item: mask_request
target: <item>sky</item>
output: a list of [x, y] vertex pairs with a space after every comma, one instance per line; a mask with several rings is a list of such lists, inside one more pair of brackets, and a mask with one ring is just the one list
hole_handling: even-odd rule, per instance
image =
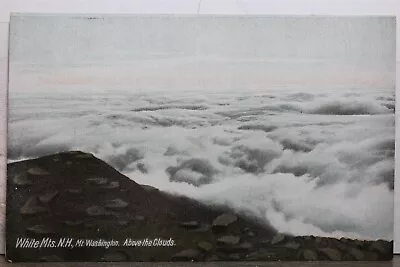
[[114, 15], [93, 16], [92, 20], [79, 15], [17, 15], [11, 17], [10, 40], [10, 90], [36, 90], [59, 87], [78, 88], [128, 88], [132, 90], [174, 90], [263, 89], [276, 86], [324, 87], [395, 88], [396, 32], [395, 17], [379, 17], [267, 16], [248, 17], [244, 16], [192, 16], [188, 15], [160, 16], [142, 15], [138, 16]]

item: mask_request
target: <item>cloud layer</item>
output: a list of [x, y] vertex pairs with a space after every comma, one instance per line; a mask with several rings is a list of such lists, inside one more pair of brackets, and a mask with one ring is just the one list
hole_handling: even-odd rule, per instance
[[137, 182], [151, 185], [172, 193], [185, 195], [207, 203], [226, 204], [238, 210], [242, 210], [267, 221], [279, 230], [299, 235], [308, 234], [331, 236], [346, 236], [373, 239], [379, 238], [392, 239], [393, 229], [394, 130], [394, 100], [393, 91], [333, 91], [297, 93], [287, 90], [272, 90], [255, 93], [231, 92], [209, 93], [184, 92], [176, 93], [125, 92], [81, 93], [68, 92], [60, 93], [11, 93], [10, 98], [9, 142], [8, 155], [11, 160], [35, 157], [70, 149], [78, 149], [94, 153]]

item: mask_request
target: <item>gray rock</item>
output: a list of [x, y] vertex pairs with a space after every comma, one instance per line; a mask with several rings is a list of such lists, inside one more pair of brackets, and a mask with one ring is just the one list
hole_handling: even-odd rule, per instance
[[335, 249], [331, 248], [323, 248], [318, 250], [323, 254], [330, 260], [334, 261], [338, 261], [342, 260], [342, 257], [341, 252]]
[[199, 227], [199, 223], [196, 221], [187, 221], [189, 222], [184, 222], [180, 223], [180, 225], [178, 226], [188, 229], [194, 229], [198, 227]]
[[308, 249], [304, 250], [304, 251], [302, 255], [304, 259], [304, 260], [309, 261], [316, 261], [318, 260], [318, 256], [316, 252]]
[[240, 244], [236, 247], [239, 249], [244, 251], [252, 249], [253, 247], [252, 243], [248, 242], [244, 242]]
[[41, 203], [45, 203], [46, 204], [50, 202], [58, 195], [59, 191], [55, 190], [54, 190], [46, 192], [44, 195], [39, 196], [39, 199]]
[[120, 187], [120, 185], [119, 181], [112, 181], [107, 185], [105, 185], [100, 188], [109, 189], [116, 189]]
[[173, 260], [192, 261], [200, 261], [202, 258], [202, 254], [199, 250], [195, 249], [187, 249], [182, 251], [181, 251], [173, 256], [172, 258]]
[[88, 178], [87, 180], [90, 184], [99, 185], [104, 185], [108, 183], [108, 179], [104, 177], [94, 177], [92, 178]]
[[116, 213], [106, 211], [103, 207], [99, 206], [91, 206], [86, 209], [86, 213], [90, 216], [107, 216], [116, 215]]
[[274, 236], [270, 243], [271, 245], [275, 245], [280, 243], [284, 241], [285, 239], [285, 235], [281, 234], [277, 234], [279, 235]]
[[208, 232], [210, 230], [210, 226], [206, 224], [202, 224], [198, 227], [193, 229], [189, 229], [190, 232]]
[[118, 225], [123, 226], [123, 227], [128, 225], [130, 223], [128, 221], [124, 220], [118, 220], [117, 223]]
[[35, 167], [28, 169], [28, 174], [35, 176], [46, 176], [51, 174], [47, 171], [41, 168]]
[[34, 234], [44, 235], [49, 234], [53, 234], [54, 232], [53, 230], [48, 227], [44, 225], [37, 225], [27, 228], [27, 231]]
[[364, 260], [365, 255], [364, 254], [361, 250], [354, 248], [353, 247], [350, 251], [350, 253], [357, 261], [361, 261]]
[[217, 228], [226, 227], [237, 221], [237, 219], [236, 215], [229, 213], [225, 213], [219, 216], [213, 221], [212, 226], [213, 228]]
[[29, 180], [27, 175], [24, 173], [20, 174], [16, 174], [13, 180], [15, 185], [16, 184], [18, 186], [25, 186], [32, 185], [33, 183], [33, 181]]
[[38, 200], [36, 196], [33, 196], [28, 199], [28, 200], [20, 209], [20, 213], [24, 215], [32, 215], [45, 212], [48, 210], [44, 207], [39, 205], [39, 204]]
[[205, 241], [201, 241], [197, 244], [199, 249], [205, 252], [211, 252], [209, 251], [213, 250], [213, 245], [209, 242]]
[[237, 245], [240, 241], [240, 237], [236, 236], [228, 235], [229, 236], [224, 236], [220, 238], [217, 240], [219, 244], [224, 245]]
[[248, 231], [247, 234], [249, 237], [254, 237], [255, 235], [255, 233], [251, 231]]
[[106, 202], [105, 207], [105, 208], [116, 209], [123, 209], [127, 207], [128, 205], [128, 203], [121, 199], [117, 198], [118, 199], [111, 200]]
[[81, 194], [83, 193], [83, 189], [81, 188], [69, 188], [65, 190], [67, 191], [66, 192], [70, 193], [71, 194]]
[[291, 241], [287, 243], [283, 246], [286, 248], [294, 250], [298, 250], [300, 248], [300, 244], [293, 241]]
[[140, 221], [144, 221], [145, 219], [145, 217], [140, 215], [138, 215], [134, 217], [135, 220]]
[[71, 226], [79, 226], [84, 224], [84, 221], [82, 220], [70, 221], [68, 220], [64, 222], [66, 224], [64, 225]]
[[129, 257], [128, 256], [125, 252], [121, 251], [110, 251], [105, 253], [101, 260], [107, 262], [124, 262], [128, 261]]

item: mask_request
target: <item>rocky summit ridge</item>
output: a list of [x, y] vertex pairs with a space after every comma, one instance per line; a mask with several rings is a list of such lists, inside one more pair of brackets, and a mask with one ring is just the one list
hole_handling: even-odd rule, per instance
[[34, 159], [11, 163], [7, 167], [7, 220], [6, 225], [7, 235], [6, 256], [9, 261], [194, 261], [249, 261], [298, 260], [313, 261], [320, 260], [345, 261], [388, 260], [392, 259], [393, 243], [381, 240], [367, 241], [309, 236], [292, 236], [279, 233], [268, 225], [253, 218], [221, 206], [208, 206], [186, 197], [170, 195], [151, 186], [138, 184], [91, 154], [78, 151], [69, 151]]

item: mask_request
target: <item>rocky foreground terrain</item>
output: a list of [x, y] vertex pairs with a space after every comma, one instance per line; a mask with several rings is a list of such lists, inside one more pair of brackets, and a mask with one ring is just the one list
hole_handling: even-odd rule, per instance
[[[149, 186], [139, 185], [92, 155], [77, 151], [72, 151], [19, 162], [8, 164], [7, 213], [7, 259], [14, 262], [19, 261], [245, 261], [302, 260], [310, 261], [323, 260], [356, 260], [360, 261], [392, 259], [392, 242], [382, 241], [366, 241], [308, 236], [291, 236], [278, 233], [271, 227], [256, 220], [234, 212], [225, 207], [207, 206], [187, 198], [169, 195]], [[79, 240], [93, 240], [97, 246], [79, 245]], [[27, 247], [16, 247], [17, 241], [25, 237]], [[112, 240], [120, 243], [116, 246], [105, 247], [101, 245]], [[58, 243], [63, 238], [71, 238], [72, 243]], [[39, 241], [39, 247], [34, 248], [34, 241]]]

